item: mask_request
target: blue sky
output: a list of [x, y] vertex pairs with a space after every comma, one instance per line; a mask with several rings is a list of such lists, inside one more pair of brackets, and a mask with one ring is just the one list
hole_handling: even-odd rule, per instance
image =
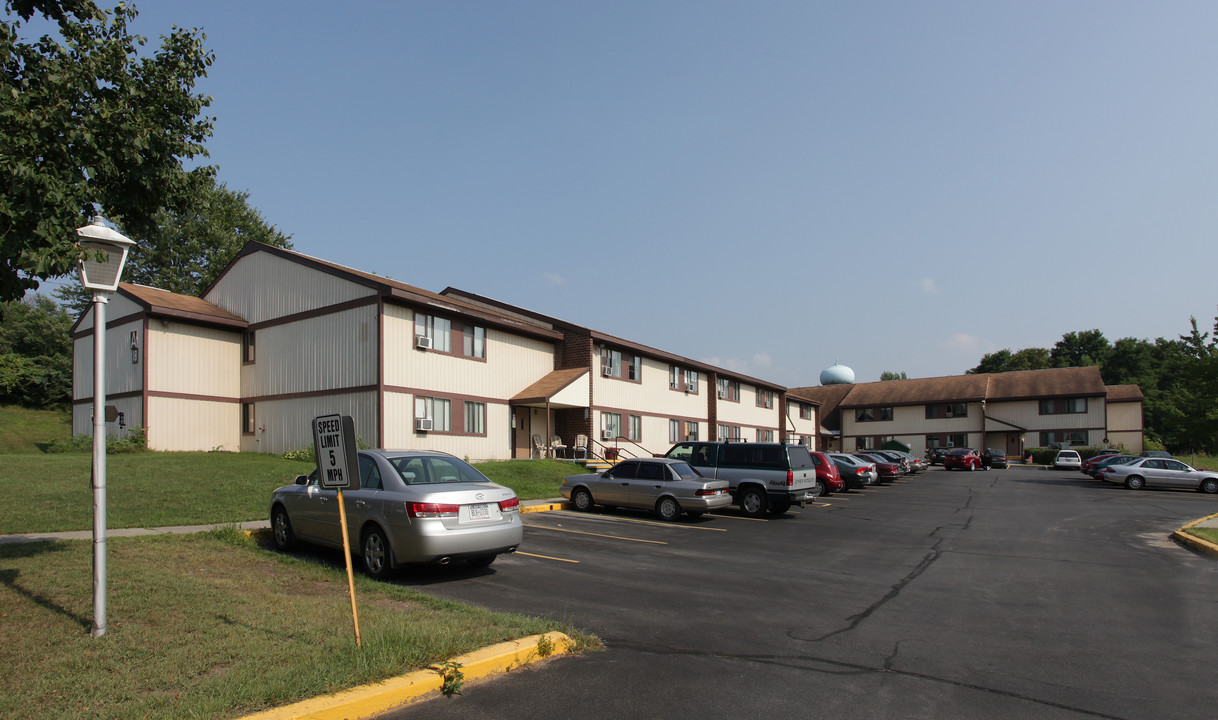
[[1218, 3], [1208, 2], [586, 2], [196, 2], [143, 2], [135, 28], [154, 39], [172, 25], [203, 28], [216, 60], [201, 88], [212, 96], [217, 131], [208, 146], [221, 178], [293, 239], [296, 250], [436, 291], [455, 286], [788, 386], [817, 385], [820, 371], [839, 359], [866, 382], [888, 369], [920, 377], [959, 374], [998, 348], [1050, 347], [1066, 332], [1099, 328], [1110, 339], [1176, 337], [1194, 314], [1207, 330], [1216, 312], [1218, 190]]

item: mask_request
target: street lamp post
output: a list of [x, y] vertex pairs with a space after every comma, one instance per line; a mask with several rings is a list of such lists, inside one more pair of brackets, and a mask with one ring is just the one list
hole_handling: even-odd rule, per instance
[[92, 292], [94, 341], [93, 364], [93, 457], [92, 461], [93, 519], [93, 581], [94, 619], [91, 633], [95, 638], [104, 635], [106, 628], [106, 495], [105, 358], [106, 306], [110, 295], [116, 291], [129, 249], [134, 242], [105, 225], [101, 217], [96, 217], [92, 224], [77, 229], [77, 244], [85, 253], [78, 264], [83, 288]]

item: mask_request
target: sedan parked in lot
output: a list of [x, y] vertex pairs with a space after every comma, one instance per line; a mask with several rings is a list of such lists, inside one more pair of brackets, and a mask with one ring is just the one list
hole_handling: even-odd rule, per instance
[[1082, 460], [1080, 468], [1081, 472], [1085, 474], [1092, 474], [1092, 468], [1097, 464], [1109, 458], [1122, 454], [1118, 451], [1112, 450], [1103, 450], [1089, 458]]
[[982, 458], [973, 449], [967, 448], [954, 448], [944, 458], [943, 465], [946, 470], [961, 469], [972, 471], [983, 468]]
[[1082, 468], [1082, 472], [1093, 478], [1098, 478], [1099, 472], [1110, 465], [1123, 464], [1139, 459], [1139, 456], [1129, 455], [1109, 455], [1097, 461], [1091, 462], [1085, 461]]
[[848, 489], [861, 489], [878, 481], [878, 475], [873, 462], [865, 461], [850, 455], [838, 453], [828, 453], [828, 455], [838, 468], [839, 472], [845, 481]]
[[[477, 567], [489, 566], [499, 554], [514, 552], [524, 537], [518, 498], [512, 490], [489, 480], [472, 466], [446, 452], [363, 450], [358, 452], [360, 488], [343, 491], [350, 547], [359, 554], [369, 575], [379, 578], [408, 563], [446, 563], [462, 559]], [[316, 469], [309, 476], [297, 476], [295, 484], [274, 489], [269, 507], [274, 544], [285, 551], [300, 541], [341, 549], [343, 544], [336, 491], [320, 487]]]
[[874, 455], [867, 453], [855, 453], [854, 457], [874, 463], [876, 471], [878, 476], [877, 483], [891, 482], [900, 478], [904, 473], [900, 465], [894, 462], [889, 461], [882, 456]]
[[564, 479], [560, 490], [563, 497], [571, 500], [576, 509], [583, 511], [591, 510], [595, 505], [653, 510], [664, 520], [675, 520], [684, 512], [696, 517], [709, 511], [730, 505], [732, 501], [728, 481], [703, 477], [686, 461], [668, 458], [640, 458], [623, 461], [603, 473], [570, 476]]
[[1008, 468], [1008, 463], [1005, 453], [999, 449], [989, 448], [982, 453], [982, 458], [983, 466], [987, 468]]
[[1122, 464], [1112, 464], [1102, 469], [1097, 477], [1102, 480], [1121, 484], [1130, 489], [1137, 490], [1152, 486], [1162, 486], [1192, 488], [1204, 493], [1213, 494], [1218, 493], [1218, 473], [1207, 470], [1198, 470], [1176, 459], [1151, 457], [1138, 459]]
[[936, 447], [928, 450], [929, 458], [928, 462], [931, 466], [938, 464], [942, 465], [947, 454], [950, 452], [951, 448], [943, 447]]

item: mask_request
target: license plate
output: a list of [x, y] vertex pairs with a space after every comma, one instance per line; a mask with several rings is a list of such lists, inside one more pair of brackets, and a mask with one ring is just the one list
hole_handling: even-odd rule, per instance
[[489, 504], [474, 504], [469, 506], [471, 520], [488, 519], [490, 518]]

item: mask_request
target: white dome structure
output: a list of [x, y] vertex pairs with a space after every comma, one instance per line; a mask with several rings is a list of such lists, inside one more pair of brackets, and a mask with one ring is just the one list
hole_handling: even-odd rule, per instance
[[849, 384], [853, 384], [855, 380], [855, 374], [852, 369], [839, 363], [823, 370], [820, 375], [820, 382], [822, 386]]

